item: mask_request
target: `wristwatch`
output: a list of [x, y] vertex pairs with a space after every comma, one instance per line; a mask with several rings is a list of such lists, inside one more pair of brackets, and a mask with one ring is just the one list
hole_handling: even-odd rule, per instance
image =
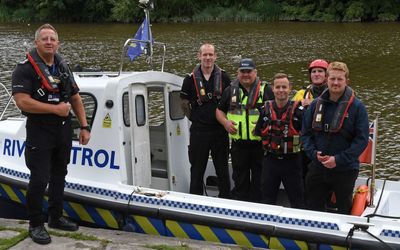
[[80, 129], [83, 130], [88, 130], [86, 131], [91, 132], [91, 129], [89, 125], [85, 126], [81, 126]]

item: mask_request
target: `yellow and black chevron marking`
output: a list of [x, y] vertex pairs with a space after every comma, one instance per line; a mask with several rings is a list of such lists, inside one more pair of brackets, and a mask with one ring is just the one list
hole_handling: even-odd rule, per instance
[[18, 203], [25, 204], [26, 204], [26, 190], [18, 189], [2, 183], [0, 183], [0, 196], [4, 198], [4, 199], [8, 199]]
[[[105, 227], [117, 229], [119, 228], [118, 224], [117, 219], [113, 212], [109, 210], [100, 208], [96, 208], [72, 202], [67, 202], [65, 200], [63, 204], [64, 208], [63, 214], [76, 220], [79, 220]], [[26, 190], [12, 187], [6, 184], [0, 183], [0, 196], [2, 197], [24, 205], [26, 204]], [[49, 197], [45, 196], [44, 199], [44, 208], [47, 209], [48, 205], [47, 201]]]
[[[180, 222], [169, 220], [164, 221], [160, 219], [150, 217], [135, 215], [129, 215], [125, 220], [125, 229], [139, 233], [185, 238], [208, 241], [240, 245], [247, 247], [255, 247], [275, 249], [288, 249], [309, 250], [307, 242], [275, 237], [267, 237], [262, 235], [236, 230], [227, 229], [187, 223]], [[83, 205], [78, 203], [64, 201], [64, 215], [74, 219], [98, 225], [104, 227], [119, 229], [118, 219], [120, 215], [110, 210]], [[0, 197], [11, 200], [18, 203], [26, 204], [26, 190], [12, 187], [6, 184], [0, 183]], [[323, 250], [344, 250], [345, 248], [336, 246], [326, 245], [319, 245], [318, 249]], [[47, 210], [47, 197], [44, 198], [44, 206]]]
[[95, 224], [102, 227], [106, 227], [115, 229], [119, 229], [117, 217], [116, 218], [115, 213], [107, 209], [99, 208], [88, 206], [73, 202], [67, 202], [65, 201], [63, 205], [64, 209], [64, 215], [72, 218], [90, 223]]

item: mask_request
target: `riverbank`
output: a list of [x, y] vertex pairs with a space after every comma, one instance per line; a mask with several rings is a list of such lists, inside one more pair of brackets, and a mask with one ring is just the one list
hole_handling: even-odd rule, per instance
[[148, 249], [169, 250], [199, 250], [203, 249], [212, 250], [243, 250], [249, 248], [231, 245], [184, 239], [180, 238], [174, 238], [148, 235], [122, 231], [101, 229], [99, 228], [80, 227], [78, 231], [73, 233], [53, 229], [49, 230], [52, 240], [51, 244], [45, 245], [40, 245], [35, 243], [29, 238], [27, 230], [28, 224], [27, 220], [17, 220], [0, 218], [0, 249], [18, 249], [31, 250], [42, 249], [75, 250], [89, 249], [93, 250], [100, 249], [106, 249], [110, 250], [115, 249], [122, 250], [127, 249], [144, 250]]
[[[155, 22], [165, 22], [169, 23], [182, 22], [206, 22], [237, 21], [235, 22], [251, 21], [255, 22], [272, 20], [301, 21], [346, 22], [399, 21], [400, 2], [394, 0], [374, 1], [372, 5], [370, 0], [328, 1], [318, 1], [314, 3], [306, 1], [296, 1], [284, 0], [280, 1], [250, 0], [246, 1], [232, 0], [217, 0], [212, 2], [189, 0], [173, 0], [169, 1], [156, 1], [151, 20]], [[92, 1], [76, 1], [58, 0], [56, 4], [43, 4], [41, 0], [32, 0], [30, 1], [1, 1], [0, 8], [0, 21], [30, 22], [44, 20], [52, 22], [119, 22], [126, 23], [133, 22], [140, 23], [143, 19], [144, 15], [137, 1], [120, 1], [98, 0], [95, 5]]]

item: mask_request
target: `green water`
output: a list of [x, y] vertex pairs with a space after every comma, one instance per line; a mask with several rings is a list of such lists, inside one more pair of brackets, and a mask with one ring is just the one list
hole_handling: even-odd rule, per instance
[[[234, 77], [238, 58], [251, 57], [256, 61], [259, 76], [268, 82], [275, 73], [282, 72], [289, 74], [297, 90], [308, 84], [307, 63], [316, 58], [324, 58], [331, 61], [336, 60], [347, 62], [350, 70], [351, 85], [365, 104], [372, 120], [375, 110], [380, 112], [377, 176], [381, 178], [400, 180], [400, 147], [398, 143], [400, 139], [400, 111], [399, 107], [400, 93], [398, 80], [400, 60], [400, 23], [355, 23], [353, 24], [272, 22], [274, 23], [233, 23], [181, 24], [154, 24], [152, 28], [155, 41], [167, 43], [167, 54], [165, 70], [182, 76], [191, 71], [196, 61], [196, 55], [199, 45], [205, 42], [210, 42], [216, 44], [218, 55], [217, 63]], [[126, 39], [132, 37], [137, 29], [137, 25], [113, 24], [56, 24], [62, 44], [60, 52], [66, 56], [72, 65], [79, 64], [86, 67], [100, 67], [107, 71], [119, 69], [122, 46]], [[3, 76], [15, 66], [16, 62], [23, 59], [24, 42], [31, 44], [37, 24], [0, 24], [0, 69], [2, 73], [2, 82], [9, 83], [9, 77]], [[130, 65], [126, 64], [129, 69], [148, 69], [142, 58]], [[160, 57], [155, 57], [155, 66], [159, 66]], [[363, 174], [367, 173], [369, 169], [363, 168]], [[156, 49], [156, 53], [161, 51]]]

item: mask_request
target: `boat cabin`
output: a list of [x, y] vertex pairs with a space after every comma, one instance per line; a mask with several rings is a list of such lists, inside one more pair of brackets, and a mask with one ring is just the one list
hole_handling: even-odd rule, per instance
[[164, 72], [149, 71], [133, 73], [123, 73], [116, 76], [112, 74], [100, 73], [73, 73], [79, 86], [89, 122], [92, 128], [92, 137], [87, 147], [78, 144], [79, 126], [76, 117], [73, 121], [74, 141], [68, 176], [72, 178], [84, 174], [86, 180], [94, 177], [96, 182], [101, 179], [104, 183], [115, 183], [115, 180], [120, 180], [124, 184], [166, 190], [188, 192], [190, 177], [190, 168], [187, 151], [187, 146], [189, 142], [188, 123], [180, 107], [180, 91], [183, 78]]

